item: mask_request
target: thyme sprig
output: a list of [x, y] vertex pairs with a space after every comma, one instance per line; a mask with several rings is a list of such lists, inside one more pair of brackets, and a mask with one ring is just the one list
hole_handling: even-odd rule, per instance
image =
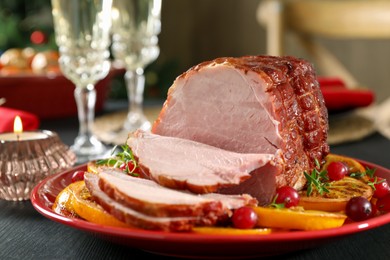
[[369, 169], [371, 168], [366, 168], [366, 172], [365, 173], [368, 177], [369, 175], [369, 180], [367, 181], [367, 185], [369, 185], [375, 192], [376, 188], [375, 185], [386, 181], [385, 179], [381, 179], [376, 176], [374, 176], [376, 169], [377, 168]]
[[324, 192], [329, 193], [329, 191], [326, 186], [329, 186], [329, 179], [327, 175], [327, 171], [326, 170], [322, 171], [319, 171], [320, 167], [318, 160], [315, 160], [316, 167], [312, 170], [311, 175], [304, 171], [304, 175], [307, 180], [307, 196], [311, 195], [314, 189], [317, 190], [320, 195], [323, 195]]
[[373, 178], [375, 174], [376, 168], [370, 168], [366, 167], [366, 171], [364, 172], [356, 172], [350, 173], [350, 175], [349, 176], [357, 179], [364, 178], [362, 177], [368, 176], [370, 179]]
[[[120, 168], [123, 164], [125, 167], [125, 172], [133, 176], [138, 177], [139, 175], [140, 174], [136, 173], [136, 169], [138, 168], [138, 164], [136, 159], [135, 158], [131, 149], [128, 145], [121, 145], [121, 151], [114, 154], [117, 149], [118, 146], [115, 146], [112, 151], [111, 156], [105, 159], [101, 159], [96, 161], [97, 166], [98, 165], [105, 165], [116, 168]], [[129, 167], [132, 166], [134, 167]]]
[[367, 176], [368, 178], [367, 182], [366, 180], [367, 185], [369, 185], [375, 192], [376, 188], [375, 185], [385, 181], [384, 179], [378, 179], [378, 177], [374, 176], [376, 171], [376, 168], [370, 168], [366, 167], [366, 171], [364, 172], [359, 172], [351, 173], [350, 176], [351, 177], [358, 179], [361, 179]]
[[372, 180], [371, 178], [367, 183], [367, 185], [369, 185], [375, 192], [376, 188], [375, 185], [378, 184], [379, 184], [386, 181], [385, 179], [377, 179], [379, 178], [375, 176]]

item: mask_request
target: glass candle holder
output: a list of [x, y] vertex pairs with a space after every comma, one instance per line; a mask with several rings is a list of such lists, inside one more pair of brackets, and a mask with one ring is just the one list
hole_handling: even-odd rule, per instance
[[32, 189], [42, 180], [48, 176], [66, 170], [74, 165], [76, 161], [76, 155], [70, 150], [68, 146], [63, 143], [55, 132], [44, 130], [41, 131], [24, 132], [17, 136], [15, 133], [8, 133], [0, 134], [0, 199], [15, 201], [29, 200]]

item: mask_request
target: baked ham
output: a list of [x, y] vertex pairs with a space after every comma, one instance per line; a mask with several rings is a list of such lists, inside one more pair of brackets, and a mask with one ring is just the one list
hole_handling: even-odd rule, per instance
[[178, 77], [170, 88], [164, 105], [150, 132], [139, 130], [129, 134], [127, 143], [136, 158], [142, 174], [141, 178], [133, 177], [111, 168], [100, 168], [99, 174], [85, 174], [85, 183], [92, 196], [103, 208], [123, 222], [139, 228], [170, 231], [187, 231], [196, 226], [207, 226], [216, 225], [230, 216], [234, 210], [243, 206], [265, 205], [270, 203], [277, 187], [288, 185], [300, 191], [306, 182], [303, 172], [310, 172], [315, 166], [315, 161], [321, 161], [330, 152], [327, 142], [328, 116], [313, 67], [306, 61], [292, 57], [251, 56], [236, 58], [220, 58], [197, 65]]
[[[250, 174], [250, 178], [232, 186], [221, 188], [218, 193], [248, 193], [257, 198], [260, 204], [269, 203], [276, 188], [281, 186], [288, 185], [300, 190], [306, 182], [303, 172], [310, 172], [315, 166], [315, 160], [321, 161], [330, 151], [327, 143], [328, 123], [328, 115], [314, 69], [311, 64], [304, 60], [292, 57], [256, 56], [245, 56], [240, 58], [227, 57], [201, 63], [179, 76], [170, 88], [162, 110], [152, 128], [153, 134], [190, 140], [225, 150], [243, 154], [268, 154], [274, 158], [272, 163], [267, 163], [264, 168], [272, 174], [266, 174], [264, 169], [254, 169]], [[187, 175], [179, 176], [172, 174], [172, 182], [178, 183], [175, 188], [182, 188], [182, 183], [186, 181]], [[162, 185], [166, 185], [166, 171], [163, 178], [158, 177], [159, 173], [149, 172], [149, 176]], [[182, 168], [181, 162], [172, 156], [167, 163]], [[153, 150], [150, 154], [145, 153], [138, 157], [141, 162], [150, 155], [157, 156]], [[157, 168], [146, 162], [142, 167], [152, 169]], [[226, 162], [222, 160], [214, 163], [222, 165]], [[211, 178], [217, 186], [218, 178]], [[200, 155], [191, 159], [196, 160]]]
[[101, 205], [105, 210], [120, 220], [132, 226], [146, 229], [172, 231], [186, 231], [190, 230], [195, 226], [208, 226], [213, 225], [231, 215], [233, 209], [245, 206], [253, 206], [258, 203], [255, 199], [247, 195], [231, 195], [211, 194], [201, 195], [166, 188], [151, 180], [143, 179], [126, 175], [121, 171], [110, 168], [101, 168], [98, 174], [86, 173], [84, 179], [87, 187], [95, 201]]

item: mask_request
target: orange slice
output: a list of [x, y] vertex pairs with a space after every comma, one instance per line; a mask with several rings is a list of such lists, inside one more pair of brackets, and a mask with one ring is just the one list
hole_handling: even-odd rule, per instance
[[72, 201], [71, 199], [72, 206], [77, 215], [86, 220], [94, 223], [111, 226], [126, 227], [130, 227], [117, 219], [107, 212], [98, 204], [92, 200], [89, 192], [85, 185], [85, 181], [80, 181], [72, 184], [71, 190], [72, 190], [74, 197]]
[[128, 227], [130, 226], [120, 221], [113, 216], [107, 212], [98, 204], [92, 200], [89, 192], [85, 185], [85, 181], [79, 181], [69, 184], [64, 190], [59, 193], [53, 206], [54, 211], [60, 214], [69, 216], [69, 214], [79, 217], [91, 222], [98, 224], [110, 226], [124, 227]]
[[258, 207], [254, 207], [255, 212], [258, 214], [258, 226], [262, 227], [273, 228], [280, 228], [294, 230], [319, 230], [338, 227], [342, 226], [344, 222], [347, 217], [345, 214], [337, 213], [332, 213], [320, 211], [309, 210], [305, 210], [299, 207], [293, 208], [279, 208], [281, 209], [274, 208]]
[[366, 170], [362, 164], [356, 160], [352, 158], [345, 156], [334, 154], [330, 153], [332, 154], [328, 154], [325, 158], [325, 162], [321, 170], [326, 170], [328, 166], [331, 162], [341, 162], [345, 163], [348, 167], [349, 169], [349, 173], [355, 173], [357, 172], [364, 173]]
[[302, 207], [306, 210], [317, 210], [322, 211], [333, 212], [344, 211], [347, 203], [352, 197], [362, 196], [370, 200], [373, 194], [373, 189], [363, 181], [354, 178], [348, 177], [344, 177], [343, 179], [336, 181], [330, 182], [328, 187], [329, 193], [324, 193], [321, 195], [313, 189], [313, 193], [309, 196], [306, 195], [306, 190], [299, 192], [300, 196], [299, 204], [298, 205]]
[[269, 234], [276, 231], [270, 228], [264, 228], [244, 229], [240, 229], [229, 227], [195, 227], [194, 229], [193, 227], [193, 232], [201, 234], [206, 234], [227, 235], [253, 235], [251, 234], [260, 235], [264, 235]]
[[67, 186], [58, 194], [54, 203], [52, 207], [53, 211], [61, 215], [63, 215], [69, 217], [78, 217], [72, 206], [72, 200], [74, 196], [71, 187]]

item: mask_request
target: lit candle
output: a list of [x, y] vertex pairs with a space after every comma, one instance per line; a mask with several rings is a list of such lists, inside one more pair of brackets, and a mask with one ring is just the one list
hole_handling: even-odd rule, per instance
[[14, 133], [16, 134], [17, 138], [17, 140], [20, 140], [20, 135], [23, 131], [23, 126], [20, 116], [16, 116], [14, 120]]
[[66, 145], [62, 143], [58, 135], [54, 132], [46, 130], [34, 131], [28, 131], [24, 132], [20, 117], [16, 117], [14, 121], [14, 132], [0, 134], [0, 199], [11, 200], [15, 201], [26, 200], [30, 199], [30, 193], [38, 183], [49, 175], [54, 174], [69, 168], [76, 162], [76, 156]]
[[11, 132], [0, 134], [0, 142], [7, 141], [31, 140], [35, 140], [48, 138], [48, 135], [42, 132], [38, 131], [29, 131], [23, 132], [23, 125], [20, 117], [16, 115], [14, 122], [14, 130], [11, 134]]

